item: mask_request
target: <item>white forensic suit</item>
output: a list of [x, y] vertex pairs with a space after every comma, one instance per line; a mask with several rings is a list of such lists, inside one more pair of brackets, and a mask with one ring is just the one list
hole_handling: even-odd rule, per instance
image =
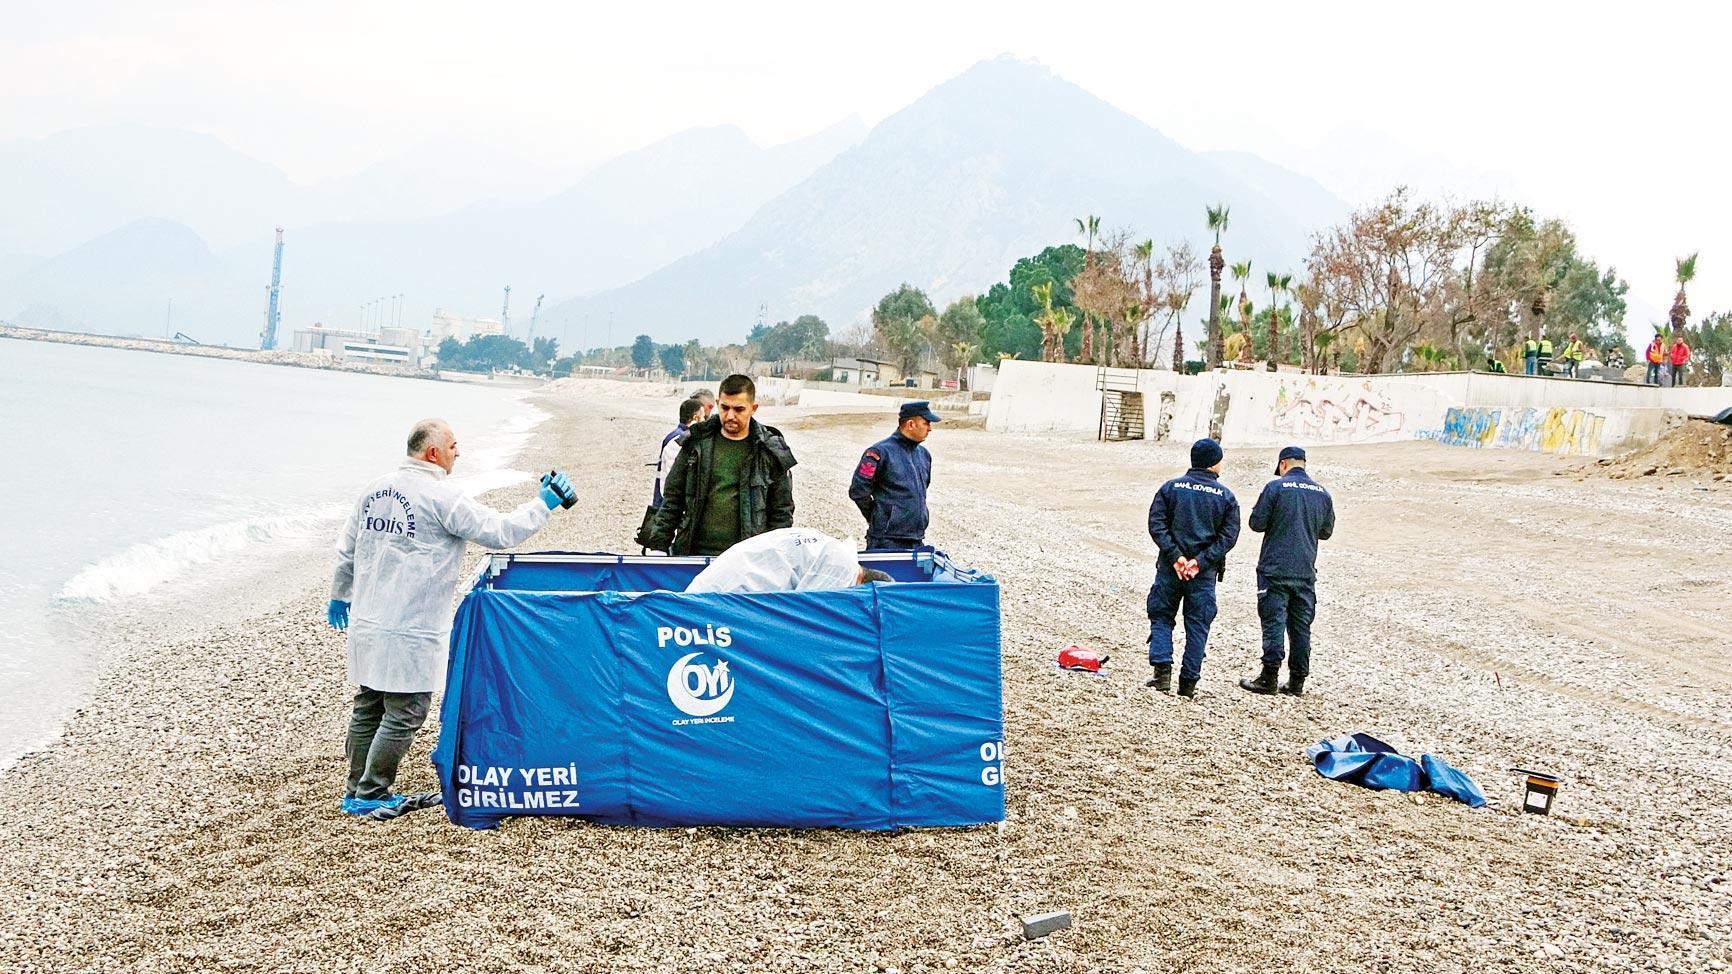
[[453, 596], [467, 541], [495, 550], [520, 545], [548, 522], [551, 510], [537, 496], [504, 515], [462, 494], [439, 465], [409, 457], [392, 473], [372, 481], [351, 514], [341, 537], [330, 599], [351, 602], [347, 641], [348, 681], [379, 692], [408, 693], [436, 691], [444, 689]]
[[713, 560], [684, 590], [689, 593], [798, 591], [845, 588], [857, 584], [860, 568], [853, 540], [839, 540], [807, 528], [785, 528], [771, 531], [739, 541]]

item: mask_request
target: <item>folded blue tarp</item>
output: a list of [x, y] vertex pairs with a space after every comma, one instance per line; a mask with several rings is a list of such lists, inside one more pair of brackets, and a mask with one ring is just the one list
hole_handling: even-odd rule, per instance
[[862, 562], [907, 583], [813, 592], [683, 594], [682, 590], [708, 559], [563, 554], [493, 555], [459, 608], [452, 634], [449, 673], [435, 754], [447, 814], [456, 824], [485, 829], [512, 815], [568, 815], [613, 824], [672, 825], [826, 826], [866, 829], [980, 824], [1004, 819], [998, 586], [991, 577], [958, 568], [937, 551], [863, 555]]
[[1377, 790], [1395, 790], [1405, 792], [1429, 790], [1477, 808], [1486, 804], [1485, 796], [1469, 776], [1433, 755], [1426, 754], [1418, 761], [1398, 753], [1394, 748], [1367, 734], [1355, 733], [1324, 740], [1307, 748], [1305, 752], [1319, 774], [1325, 777]]

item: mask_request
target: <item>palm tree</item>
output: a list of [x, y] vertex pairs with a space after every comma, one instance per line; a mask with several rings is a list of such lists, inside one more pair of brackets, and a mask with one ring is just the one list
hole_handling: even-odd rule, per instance
[[1292, 273], [1281, 274], [1271, 271], [1266, 273], [1266, 285], [1271, 294], [1268, 342], [1268, 371], [1275, 371], [1280, 358], [1279, 326], [1281, 318], [1278, 298], [1292, 289]]
[[[1209, 368], [1219, 368], [1222, 363], [1223, 348], [1219, 310], [1222, 272], [1225, 266], [1220, 241], [1229, 224], [1229, 208], [1224, 204], [1219, 203], [1206, 208], [1208, 230], [1214, 234], [1214, 242], [1209, 259], [1210, 278], [1211, 282], [1209, 332], [1207, 338], [1209, 350]], [[1176, 356], [1181, 362], [1183, 356]]]
[[1043, 336], [1042, 351], [1042, 361], [1053, 361], [1052, 349], [1053, 339], [1053, 330], [1051, 297], [1053, 284], [1049, 281], [1031, 286], [1031, 293], [1041, 309], [1035, 316], [1035, 321], [1042, 329]]
[[1680, 287], [1669, 314], [1670, 321], [1673, 332], [1680, 332], [1685, 328], [1689, 314], [1685, 290], [1686, 286], [1695, 277], [1699, 252], [1676, 260], [1676, 272], [1675, 277]]
[[1043, 330], [1043, 361], [1063, 362], [1063, 341], [1075, 319], [1068, 310], [1061, 308], [1055, 309], [1052, 305], [1053, 282], [1048, 281], [1035, 285], [1031, 289], [1034, 297], [1041, 305], [1041, 310], [1034, 318]]
[[1302, 282], [1294, 287], [1293, 294], [1299, 305], [1299, 353], [1301, 370], [1308, 373], [1313, 371], [1315, 352], [1314, 340], [1316, 336], [1316, 309], [1321, 300], [1315, 287], [1308, 283]]
[[[1085, 218], [1074, 218], [1079, 234], [1085, 235], [1086, 240], [1085, 255], [1085, 273], [1092, 265], [1092, 244], [1099, 230], [1100, 218], [1094, 215], [1090, 215]], [[1094, 364], [1094, 348], [1093, 335], [1095, 323], [1085, 307], [1083, 318], [1084, 328], [1079, 356], [1082, 362]]]
[[[1246, 283], [1250, 277], [1253, 261], [1246, 261], [1232, 264], [1231, 269], [1235, 282], [1239, 284], [1238, 308], [1240, 316], [1241, 330], [1248, 334], [1251, 330], [1254, 308], [1246, 293]], [[1240, 358], [1248, 360], [1250, 355], [1241, 353]], [[1246, 352], [1246, 346], [1240, 346], [1242, 353]]]
[[1085, 261], [1085, 267], [1092, 262], [1092, 243], [1099, 230], [1100, 220], [1098, 216], [1090, 215], [1085, 218], [1074, 218], [1079, 233], [1086, 236]]

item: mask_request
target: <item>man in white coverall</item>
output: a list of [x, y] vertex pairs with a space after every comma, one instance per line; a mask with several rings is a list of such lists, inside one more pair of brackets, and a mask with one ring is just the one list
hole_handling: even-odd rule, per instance
[[872, 581], [891, 581], [888, 574], [859, 566], [855, 545], [806, 528], [782, 528], [739, 541], [713, 560], [685, 589], [686, 593], [804, 591], [843, 588]]
[[359, 685], [347, 739], [348, 777], [341, 810], [357, 816], [390, 817], [409, 799], [391, 793], [400, 763], [427, 716], [433, 692], [444, 686], [454, 588], [468, 541], [495, 550], [519, 545], [547, 523], [552, 510], [576, 495], [562, 473], [545, 476], [538, 496], [504, 515], [466, 496], [446, 479], [460, 455], [453, 430], [441, 419], [417, 422], [408, 438], [407, 457], [396, 470], [371, 482], [348, 518], [340, 540], [327, 617], [333, 627], [347, 630], [348, 681]]

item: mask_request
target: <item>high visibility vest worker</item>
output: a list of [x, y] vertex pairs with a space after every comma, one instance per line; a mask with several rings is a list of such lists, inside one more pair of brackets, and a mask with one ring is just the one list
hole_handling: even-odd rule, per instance
[[1537, 356], [1539, 349], [1539, 344], [1532, 338], [1525, 340], [1523, 353], [1525, 357], [1530, 357]]
[[1665, 350], [1661, 339], [1657, 336], [1649, 345], [1647, 351], [1647, 361], [1652, 364], [1662, 364], [1665, 360]]
[[1564, 359], [1571, 360], [1579, 363], [1584, 357], [1584, 348], [1580, 339], [1569, 343], [1566, 347], [1564, 353]]
[[1539, 354], [1542, 359], [1550, 359], [1553, 354], [1553, 344], [1549, 338], [1543, 338], [1539, 344]]

